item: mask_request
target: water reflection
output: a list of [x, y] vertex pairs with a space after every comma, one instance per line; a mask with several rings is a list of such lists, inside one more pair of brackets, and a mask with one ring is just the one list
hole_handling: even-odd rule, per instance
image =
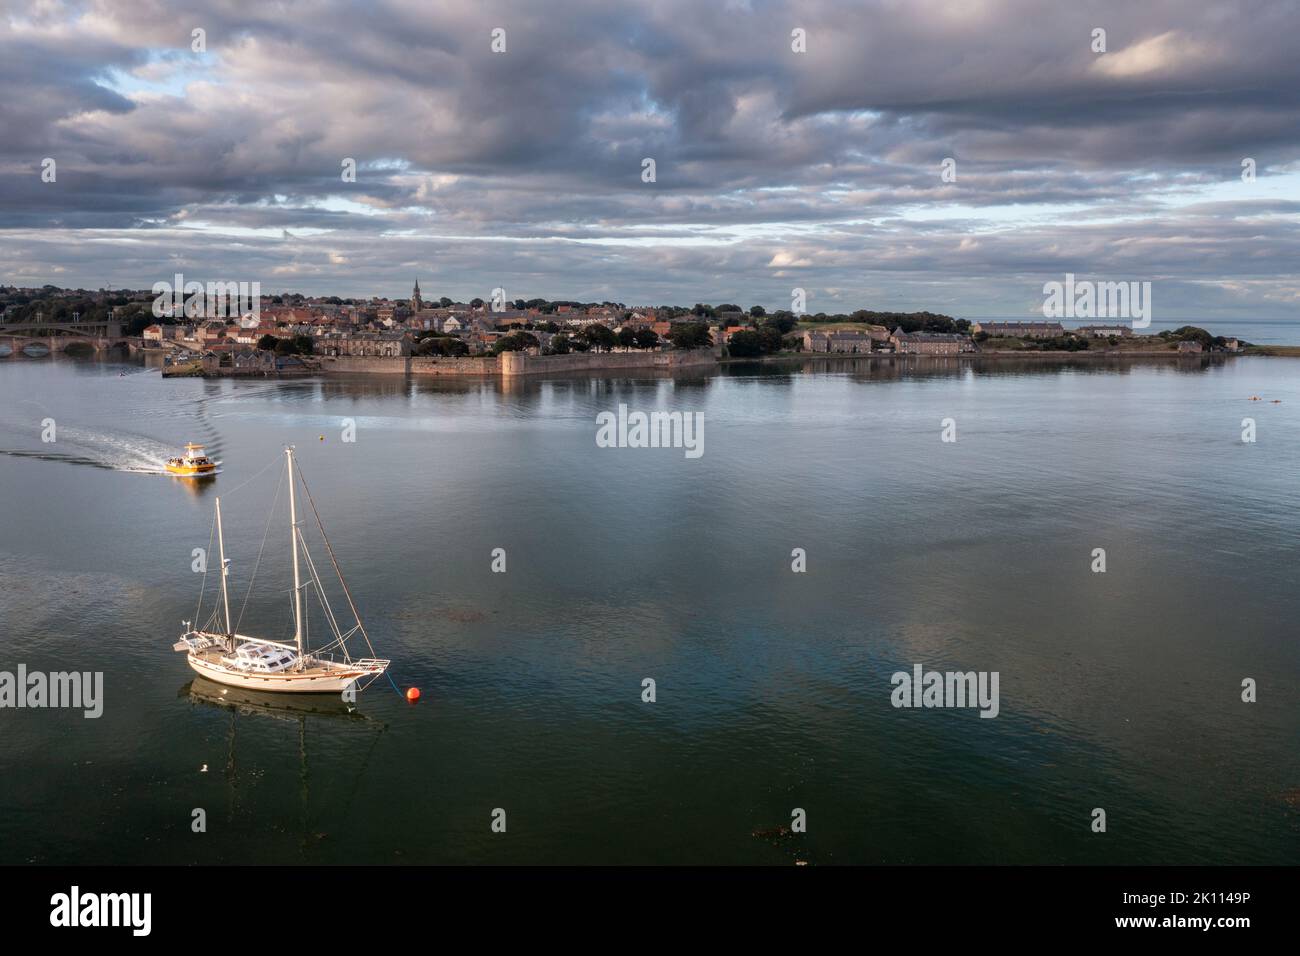
[[218, 473], [202, 476], [170, 476], [173, 483], [181, 485], [184, 489], [197, 498], [202, 498], [215, 488]]
[[298, 828], [299, 848], [304, 851], [315, 844], [320, 836], [312, 824], [312, 772], [309, 749], [309, 727], [318, 722], [365, 727], [372, 731], [370, 743], [356, 767], [349, 798], [342, 811], [345, 817], [352, 804], [377, 742], [387, 725], [367, 717], [350, 704], [333, 695], [304, 694], [300, 695], [271, 694], [225, 686], [197, 677], [180, 688], [177, 695], [197, 707], [213, 708], [229, 714], [223, 775], [228, 783], [229, 809], [233, 816], [241, 787], [248, 783], [250, 794], [263, 770], [256, 760], [250, 760], [247, 767], [240, 764], [239, 735], [242, 724], [253, 745], [261, 744], [264, 735], [259, 732], [258, 722], [277, 721], [296, 724], [297, 733], [299, 814]]
[[766, 380], [788, 378], [794, 375], [848, 375], [860, 381], [895, 381], [907, 379], [949, 379], [972, 375], [981, 377], [1032, 376], [1054, 375], [1064, 372], [1091, 374], [1129, 374], [1141, 370], [1159, 369], [1185, 373], [1197, 373], [1223, 368], [1230, 357], [1218, 354], [1178, 356], [1171, 355], [1167, 358], [1147, 357], [1027, 356], [1023, 358], [1003, 356], [892, 356], [794, 357], [763, 362], [729, 362], [719, 367], [718, 374], [727, 377], [759, 378]]
[[371, 721], [356, 706], [333, 694], [274, 694], [223, 685], [197, 676], [179, 689], [177, 697], [188, 697], [191, 703], [225, 709], [240, 715], [258, 715], [276, 719], [304, 721], [307, 717], [334, 719], [359, 722]]

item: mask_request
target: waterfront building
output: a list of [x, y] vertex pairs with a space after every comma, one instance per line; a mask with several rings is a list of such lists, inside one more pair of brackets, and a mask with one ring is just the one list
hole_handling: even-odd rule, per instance
[[262, 351], [252, 348], [239, 348], [230, 353], [230, 366], [235, 373], [254, 374], [272, 371], [276, 368], [274, 352]]
[[806, 330], [803, 335], [803, 348], [807, 351], [816, 352], [855, 354], [863, 354], [871, 352], [876, 338], [869, 330], [852, 330], [837, 329], [833, 330]]
[[411, 354], [412, 346], [412, 338], [408, 333], [401, 331], [364, 332], [353, 332], [331, 333], [322, 336], [316, 341], [315, 350], [320, 354], [333, 357], [344, 356], [371, 357], [399, 357]]
[[165, 341], [173, 341], [178, 337], [179, 327], [171, 324], [156, 324], [148, 327], [143, 331], [142, 338], [147, 343], [155, 343], [160, 344]]
[[948, 355], [974, 351], [974, 345], [968, 336], [955, 333], [904, 332], [896, 328], [890, 339], [899, 354]]
[[224, 342], [227, 336], [227, 326], [224, 320], [211, 320], [200, 326], [197, 333], [197, 338], [201, 345], [210, 346]]
[[1022, 322], [980, 321], [972, 326], [972, 333], [986, 332], [991, 337], [1049, 338], [1063, 335], [1066, 330], [1060, 322], [1037, 321]]

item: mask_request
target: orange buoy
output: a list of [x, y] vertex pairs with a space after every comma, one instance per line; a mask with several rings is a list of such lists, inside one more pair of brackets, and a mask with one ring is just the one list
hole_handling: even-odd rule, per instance
[[409, 687], [406, 693], [407, 700], [413, 702], [419, 699], [420, 695], [420, 690], [416, 687]]

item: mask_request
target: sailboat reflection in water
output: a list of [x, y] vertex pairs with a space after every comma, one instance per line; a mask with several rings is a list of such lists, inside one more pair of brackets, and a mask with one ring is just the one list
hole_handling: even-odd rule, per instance
[[[352, 809], [380, 738], [387, 729], [387, 724], [366, 716], [340, 697], [310, 694], [276, 694], [217, 684], [198, 676], [180, 688], [177, 696], [195, 708], [229, 715], [224, 776], [229, 783], [230, 821], [236, 820], [244, 800], [255, 798], [256, 788], [248, 786], [272, 768], [288, 768], [279, 749], [268, 759], [264, 748], [268, 740], [283, 743], [284, 737], [273, 732], [275, 723], [295, 729], [300, 804], [298, 829], [304, 851], [316, 847], [327, 834], [316, 831], [316, 821], [323, 819], [351, 819]], [[356, 767], [351, 787], [340, 790], [338, 784], [348, 778], [333, 771], [327, 775], [326, 796], [347, 793], [345, 803], [326, 812], [319, 807], [313, 813], [312, 776], [308, 751], [309, 725], [328, 732], [316, 740], [325, 745], [325, 757], [344, 755], [342, 766]], [[239, 756], [239, 726], [242, 722], [252, 737], [245, 740], [243, 757]], [[279, 827], [288, 833], [284, 818], [280, 820]], [[317, 745], [317, 762], [322, 757]]]
[[[204, 678], [227, 685], [269, 693], [331, 693], [352, 697], [387, 670], [390, 660], [376, 658], [308, 489], [295, 467], [293, 446], [285, 449], [288, 480], [293, 583], [291, 599], [295, 639], [292, 644], [236, 633], [231, 621], [228, 590], [229, 560], [225, 557], [220, 498], [216, 498], [214, 523], [220, 558], [221, 607], [214, 609], [205, 625], [194, 630], [185, 622], [186, 630], [172, 649], [186, 653], [189, 666]], [[330, 604], [298, 522], [296, 488], [301, 483], [355, 623], [347, 631], [343, 630]], [[305, 588], [313, 588], [322, 608], [332, 639], [316, 650], [308, 650], [303, 595]], [[354, 659], [348, 651], [348, 640], [359, 634], [372, 656]], [[250, 591], [257, 572], [257, 564], [250, 579]], [[301, 579], [305, 567], [307, 582]]]

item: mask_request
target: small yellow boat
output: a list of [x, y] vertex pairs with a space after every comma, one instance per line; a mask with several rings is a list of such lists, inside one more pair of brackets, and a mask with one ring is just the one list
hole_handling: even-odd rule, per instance
[[167, 459], [165, 466], [166, 471], [173, 475], [188, 477], [199, 477], [215, 475], [217, 464], [205, 455], [203, 446], [187, 442], [184, 452], [181, 456]]

